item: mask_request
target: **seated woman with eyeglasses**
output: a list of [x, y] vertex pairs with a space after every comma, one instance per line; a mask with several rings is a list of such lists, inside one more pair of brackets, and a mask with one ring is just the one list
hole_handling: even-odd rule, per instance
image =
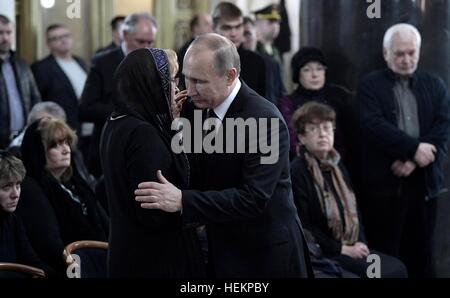
[[[16, 263], [36, 267], [47, 271], [49, 270], [40, 260], [31, 246], [21, 221], [19, 217], [14, 213], [17, 207], [21, 193], [21, 183], [25, 176], [26, 171], [21, 161], [6, 151], [0, 149], [0, 263]], [[0, 277], [20, 277], [15, 275], [0, 272]]]
[[42, 118], [29, 126], [26, 130], [21, 147], [23, 160], [27, 173], [23, 188], [24, 197], [17, 209], [23, 220], [32, 245], [41, 259], [58, 272], [65, 274], [65, 265], [62, 255], [65, 246], [75, 241], [88, 240], [107, 241], [108, 218], [96, 199], [95, 193], [76, 169], [72, 156], [77, 140], [75, 132], [63, 121], [55, 118]]
[[340, 155], [334, 148], [335, 111], [330, 107], [316, 102], [309, 102], [296, 111], [293, 117], [293, 121], [300, 143], [299, 156], [292, 162], [291, 171], [294, 199], [300, 217], [305, 229], [310, 232], [326, 257], [337, 261], [342, 268], [363, 278], [367, 277], [367, 269], [372, 263], [366, 258], [370, 255], [379, 255], [381, 262], [381, 277], [407, 277], [406, 267], [401, 261], [393, 257], [375, 251], [369, 250], [358, 211], [356, 198], [347, 172], [340, 160]]

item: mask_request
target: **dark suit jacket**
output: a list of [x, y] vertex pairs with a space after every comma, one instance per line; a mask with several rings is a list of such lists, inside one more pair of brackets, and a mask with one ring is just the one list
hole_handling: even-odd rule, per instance
[[240, 46], [238, 50], [241, 62], [241, 79], [251, 88], [255, 91], [261, 96], [265, 98], [269, 98], [268, 94], [267, 81], [268, 77], [266, 72], [268, 67], [263, 57], [257, 53], [247, 50]]
[[[70, 126], [80, 132], [81, 127], [80, 122], [78, 119], [78, 108], [79, 100], [76, 95], [70, 80], [58, 64], [54, 56], [50, 54], [49, 56], [35, 63], [31, 66], [35, 79], [43, 100], [56, 102], [58, 104], [63, 108], [67, 116], [67, 121]], [[79, 65], [86, 71], [87, 71], [86, 65], [82, 59], [74, 56], [74, 58]]]
[[[266, 278], [305, 277], [307, 269], [305, 258], [306, 246], [303, 241], [301, 226], [293, 200], [289, 166], [289, 144], [288, 131], [281, 115], [274, 105], [273, 105], [244, 84], [227, 112], [225, 119], [262, 119], [273, 118], [278, 120], [279, 128], [271, 127], [267, 134], [262, 133], [262, 138], [275, 133], [279, 133], [279, 151], [278, 160], [272, 165], [261, 164], [262, 153], [249, 154], [194, 154], [192, 167], [195, 168], [193, 175], [197, 177], [197, 185], [203, 192], [195, 190], [184, 190], [182, 194], [183, 200], [183, 220], [187, 223], [206, 223], [209, 244], [210, 260], [215, 276], [221, 278]], [[245, 141], [247, 149], [250, 143], [258, 141], [246, 136]], [[226, 144], [236, 139], [227, 139]]]
[[95, 125], [88, 156], [88, 163], [90, 172], [98, 178], [102, 173], [100, 164], [99, 149], [100, 138], [102, 129], [108, 117], [112, 112], [113, 108], [113, 99], [115, 92], [115, 87], [113, 81], [114, 72], [125, 56], [120, 47], [107, 52], [102, 52], [93, 57], [91, 69], [80, 102], [79, 111], [80, 121], [93, 122]]

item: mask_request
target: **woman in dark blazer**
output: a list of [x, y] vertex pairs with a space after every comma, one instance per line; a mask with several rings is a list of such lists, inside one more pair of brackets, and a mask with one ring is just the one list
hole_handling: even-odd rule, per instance
[[41, 259], [61, 274], [65, 275], [65, 265], [62, 255], [65, 246], [75, 241], [88, 240], [107, 241], [107, 234], [108, 218], [96, 199], [95, 194], [87, 182], [80, 174], [73, 160], [73, 153], [77, 138], [74, 131], [62, 120], [51, 118], [42, 118], [29, 126], [26, 130], [21, 147], [22, 157], [27, 173], [27, 177], [23, 184], [23, 196], [17, 211], [22, 219], [33, 246]]
[[[175, 133], [170, 129], [173, 118], [175, 93], [176, 86], [174, 77], [177, 72], [176, 54], [159, 49], [139, 49], [129, 54], [117, 69], [115, 76], [118, 97], [115, 103], [115, 111], [108, 120], [103, 132], [100, 149], [111, 220], [111, 226], [108, 270], [110, 277], [173, 278], [203, 277], [203, 265], [201, 253], [197, 241], [195, 228], [183, 227], [180, 212], [168, 213], [158, 210], [145, 210], [135, 200], [134, 190], [138, 188], [139, 183], [146, 181], [157, 181], [157, 170], [162, 170], [164, 176], [180, 188], [186, 188], [189, 184], [189, 166], [185, 154], [175, 154], [171, 149], [171, 140]], [[185, 92], [177, 96], [177, 99], [184, 96]]]
[[375, 251], [369, 250], [360, 218], [356, 200], [346, 169], [340, 161], [340, 155], [334, 148], [334, 134], [336, 114], [332, 108], [326, 105], [315, 102], [309, 102], [295, 112], [293, 118], [293, 122], [301, 144], [298, 157], [294, 160], [291, 166], [291, 173], [293, 188], [294, 200], [305, 229], [309, 231], [325, 256], [338, 262], [344, 269], [362, 277], [367, 277], [367, 268], [372, 264], [366, 260], [370, 254], [378, 255], [381, 260], [381, 277], [407, 277], [406, 268], [401, 261], [393, 257]]

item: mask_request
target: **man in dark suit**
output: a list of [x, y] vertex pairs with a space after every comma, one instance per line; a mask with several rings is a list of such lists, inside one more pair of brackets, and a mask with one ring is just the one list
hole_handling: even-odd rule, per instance
[[266, 85], [267, 83], [267, 67], [265, 61], [259, 54], [245, 49], [242, 45], [244, 40], [243, 36], [244, 30], [243, 24], [244, 20], [242, 10], [234, 4], [229, 2], [220, 2], [214, 9], [212, 15], [214, 32], [226, 37], [234, 43], [238, 50], [241, 62], [241, 79], [260, 95], [266, 98], [268, 94]]
[[[201, 223], [206, 225], [209, 248], [209, 261], [212, 277], [225, 278], [264, 278], [307, 277], [307, 265], [306, 246], [303, 239], [301, 224], [294, 205], [291, 186], [289, 163], [289, 142], [287, 127], [276, 107], [239, 80], [240, 60], [236, 47], [231, 41], [217, 34], [205, 34], [195, 40], [185, 56], [183, 73], [186, 79], [187, 90], [196, 108], [202, 109], [212, 117], [218, 118], [221, 122], [204, 140], [204, 154], [192, 154], [192, 186], [200, 190], [179, 190], [164, 178], [159, 170], [158, 177], [161, 183], [151, 182], [142, 183], [136, 193], [138, 202], [142, 202], [142, 208], [159, 209], [168, 212], [176, 212], [182, 210], [182, 217], [185, 224]], [[255, 124], [248, 135], [234, 135], [227, 124], [238, 119]], [[210, 143], [223, 144], [222, 148], [217, 150], [211, 154], [207, 154], [209, 146], [208, 139], [214, 136]], [[203, 114], [197, 110], [189, 116], [191, 123], [199, 121], [194, 117]], [[269, 152], [263, 150], [261, 146], [265, 141], [273, 150]], [[269, 122], [268, 129], [263, 128], [262, 122]], [[213, 135], [221, 136], [226, 136], [223, 142]], [[240, 153], [237, 147], [245, 147], [245, 152]], [[254, 132], [259, 134], [258, 140]], [[253, 146], [259, 144], [259, 149]]]
[[92, 65], [82, 96], [80, 103], [79, 112], [80, 120], [88, 122], [93, 122], [95, 125], [88, 156], [88, 166], [91, 173], [97, 177], [101, 176], [102, 172], [100, 163], [99, 150], [100, 137], [102, 129], [106, 120], [113, 110], [112, 104], [114, 96], [114, 88], [116, 87], [113, 82], [114, 73], [117, 67], [128, 53], [139, 48], [152, 47], [155, 40], [158, 26], [155, 18], [147, 13], [130, 14], [125, 20], [122, 29], [123, 42], [119, 48], [105, 52], [100, 53], [93, 58]]
[[436, 199], [446, 191], [444, 180], [445, 174], [443, 167], [447, 156], [447, 145], [450, 124], [449, 105], [449, 95], [442, 80], [434, 76], [416, 71], [418, 66], [422, 39], [417, 29], [410, 24], [396, 24], [386, 31], [383, 44], [384, 55], [388, 68], [370, 73], [362, 79], [359, 85], [357, 99], [361, 124], [361, 168], [362, 194], [361, 198], [362, 216], [366, 223], [366, 233], [370, 244], [376, 249], [400, 258], [406, 264], [409, 277], [431, 277], [432, 238], [436, 208]]
[[14, 35], [13, 24], [9, 18], [0, 13], [0, 149], [6, 148], [12, 139], [19, 134], [26, 124], [26, 119], [31, 108], [37, 103], [41, 101], [40, 95], [30, 68], [27, 63], [16, 54], [11, 48]]
[[43, 100], [56, 102], [63, 108], [67, 116], [67, 123], [74, 129], [81, 133], [81, 126], [78, 117], [78, 104], [87, 78], [86, 65], [82, 59], [72, 54], [72, 49], [73, 41], [69, 29], [64, 25], [59, 24], [49, 25], [46, 32], [47, 44], [50, 51], [50, 55], [43, 59], [35, 63], [31, 66], [35, 79]]

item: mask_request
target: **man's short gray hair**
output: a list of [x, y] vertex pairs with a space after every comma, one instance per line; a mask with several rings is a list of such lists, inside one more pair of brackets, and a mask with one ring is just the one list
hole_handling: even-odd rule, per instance
[[240, 56], [239, 55], [236, 47], [233, 42], [222, 36], [214, 33], [208, 33], [198, 36], [192, 43], [188, 50], [188, 53], [192, 48], [199, 47], [204, 47], [214, 53], [214, 68], [217, 74], [224, 75], [229, 69], [234, 68], [237, 70], [237, 74], [239, 75], [241, 70]]
[[50, 115], [55, 118], [65, 121], [67, 120], [67, 117], [65, 112], [63, 108], [58, 104], [54, 102], [48, 101], [44, 101], [46, 102], [40, 102], [34, 105], [30, 112], [28, 116], [27, 123], [30, 124], [40, 119], [41, 115], [44, 113], [46, 113]]
[[147, 20], [151, 22], [156, 30], [158, 29], [158, 23], [155, 17], [148, 13], [144, 12], [145, 13], [134, 13], [127, 16], [124, 21], [121, 28], [121, 36], [125, 32], [132, 34], [135, 33], [135, 29], [137, 24], [141, 21], [143, 20]]
[[383, 48], [387, 50], [391, 49], [393, 37], [397, 34], [401, 36], [405, 36], [405, 35], [413, 33], [416, 38], [417, 46], [420, 50], [422, 40], [421, 35], [417, 29], [417, 28], [412, 25], [405, 23], [400, 23], [390, 27], [386, 32], [384, 36], [383, 43]]

